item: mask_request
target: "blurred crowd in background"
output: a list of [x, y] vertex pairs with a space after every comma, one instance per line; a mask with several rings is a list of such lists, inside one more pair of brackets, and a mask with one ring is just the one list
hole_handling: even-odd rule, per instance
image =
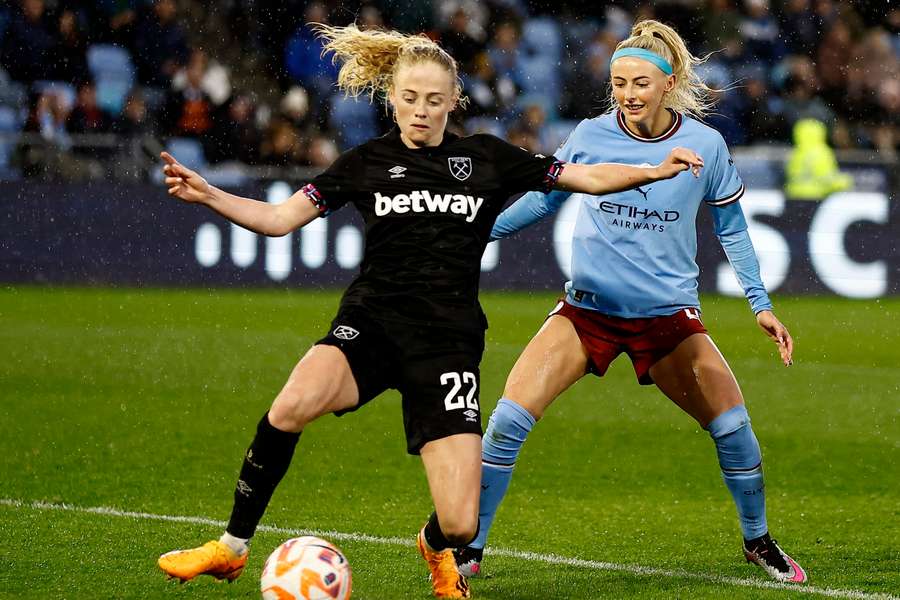
[[453, 115], [451, 129], [459, 133], [488, 131], [534, 151], [552, 152], [578, 121], [609, 109], [609, 57], [637, 19], [654, 18], [675, 26], [696, 56], [713, 53], [700, 72], [710, 86], [723, 89], [716, 112], [706, 119], [734, 146], [790, 143], [793, 123], [810, 116], [826, 124], [833, 147], [873, 149], [894, 157], [900, 143], [900, 8], [885, 0], [673, 0], [660, 2], [568, 0], [320, 0], [4, 0], [0, 10], [0, 177], [103, 178], [113, 171], [142, 177], [158, 149], [168, 147], [187, 165], [326, 167], [341, 151], [386, 131], [392, 122], [383, 105], [346, 97], [334, 87], [337, 70], [308, 25], [312, 22], [422, 32], [439, 41], [458, 61], [470, 107]]

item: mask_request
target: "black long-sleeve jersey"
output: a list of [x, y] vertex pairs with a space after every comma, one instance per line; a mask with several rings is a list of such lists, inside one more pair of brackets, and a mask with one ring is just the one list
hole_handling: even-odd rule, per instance
[[494, 222], [507, 199], [518, 192], [552, 189], [563, 165], [552, 156], [535, 155], [489, 134], [461, 137], [446, 132], [440, 146], [410, 149], [402, 142], [398, 128], [392, 132], [347, 151], [303, 189], [325, 216], [351, 202], [365, 219], [365, 249], [360, 272], [342, 297], [341, 307], [362, 307], [384, 319], [415, 324], [486, 328], [486, 322], [478, 300], [480, 262]]

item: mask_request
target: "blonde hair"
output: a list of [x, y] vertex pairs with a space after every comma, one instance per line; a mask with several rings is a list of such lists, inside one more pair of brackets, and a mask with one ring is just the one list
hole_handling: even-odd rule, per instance
[[[641, 48], [659, 55], [668, 61], [676, 78], [674, 88], [663, 97], [663, 106], [702, 119], [712, 108], [715, 102], [714, 93], [724, 91], [708, 87], [694, 70], [697, 66], [706, 62], [710, 56], [699, 58], [691, 54], [680, 35], [671, 27], [654, 20], [644, 20], [634, 24], [629, 37], [618, 44], [616, 50], [627, 48]], [[611, 93], [611, 110], [617, 106], [614, 95]]]
[[453, 88], [451, 101], [456, 105], [464, 106], [467, 100], [462, 94], [462, 84], [455, 59], [436, 43], [424, 35], [409, 35], [394, 31], [374, 30], [362, 31], [354, 24], [344, 27], [336, 27], [314, 23], [313, 27], [319, 37], [325, 41], [323, 54], [333, 53], [332, 61], [341, 63], [337, 84], [346, 94], [355, 98], [366, 93], [372, 101], [377, 94], [386, 100], [393, 86], [395, 76], [400, 67], [427, 61], [433, 62], [444, 68], [451, 76]]

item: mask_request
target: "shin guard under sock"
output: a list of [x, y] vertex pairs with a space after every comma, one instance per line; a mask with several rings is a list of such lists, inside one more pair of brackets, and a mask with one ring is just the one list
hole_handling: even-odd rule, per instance
[[752, 430], [749, 416], [744, 405], [739, 405], [717, 416], [706, 428], [715, 443], [723, 479], [735, 502], [744, 539], [755, 539], [768, 532], [765, 503], [765, 492], [759, 444]]
[[492, 414], [486, 431], [483, 438], [482, 475], [479, 518], [479, 533], [469, 546], [480, 549], [485, 547], [488, 535], [497, 511], [510, 483], [514, 466], [521, 448], [535, 422], [534, 417], [520, 405], [506, 398], [501, 398]]
[[248, 539], [252, 537], [277, 486], [285, 474], [290, 464], [300, 433], [282, 431], [272, 426], [266, 413], [259, 422], [255, 436], [245, 456], [236, 486], [232, 513], [226, 531], [236, 538]]

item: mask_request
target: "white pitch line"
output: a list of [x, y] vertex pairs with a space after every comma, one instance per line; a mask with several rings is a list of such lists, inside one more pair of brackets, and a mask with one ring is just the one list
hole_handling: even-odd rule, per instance
[[[484, 554], [550, 564], [556, 564], [592, 570], [622, 572], [643, 576], [691, 579], [740, 587], [789, 591], [798, 593], [853, 600], [900, 600], [900, 597], [884, 593], [870, 593], [854, 590], [823, 588], [806, 585], [792, 585], [763, 580], [746, 579], [685, 571], [597, 561], [547, 554], [492, 547], [486, 550]], [[0, 497], [0, 506], [74, 512], [143, 520], [152, 520], [214, 526], [222, 529], [228, 524], [224, 521], [193, 516], [165, 515], [121, 510], [109, 507], [83, 507], [64, 503], [30, 502]], [[412, 537], [382, 537], [359, 533], [290, 528], [262, 525], [257, 530], [291, 536], [310, 535], [327, 539], [370, 543], [386, 545], [413, 546]]]

